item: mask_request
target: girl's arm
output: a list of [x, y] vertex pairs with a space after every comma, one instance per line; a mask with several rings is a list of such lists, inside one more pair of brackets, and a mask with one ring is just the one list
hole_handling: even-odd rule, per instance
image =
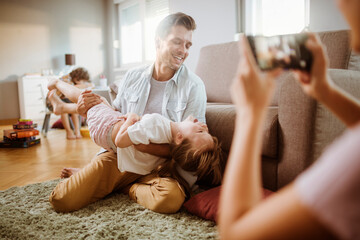
[[[170, 149], [169, 144], [155, 144], [152, 143], [148, 144], [138, 144], [133, 146], [139, 151], [153, 155], [161, 157], [166, 158], [170, 156]], [[116, 139], [115, 140], [117, 147], [123, 148], [131, 146], [133, 144], [126, 130], [123, 134], [118, 134]]]
[[[127, 147], [133, 145], [139, 151], [153, 155], [161, 157], [166, 158], [170, 156], [170, 149], [169, 144], [157, 144], [153, 143], [145, 144], [138, 144], [134, 145], [129, 136], [128, 131], [127, 133], [127, 128], [132, 125], [141, 118], [139, 116], [135, 114], [134, 115], [128, 114], [125, 116], [126, 120], [121, 127], [118, 134], [117, 133], [117, 137], [115, 140], [115, 144], [119, 147]], [[147, 124], [151, 124], [149, 121]]]
[[125, 121], [122, 125], [119, 130], [120, 135], [121, 134], [125, 133], [128, 128], [129, 127], [136, 123], [136, 122], [140, 120], [140, 116], [135, 113], [127, 113], [126, 115], [122, 117], [123, 119], [124, 117]]
[[127, 115], [120, 117], [125, 119], [125, 121], [120, 128], [116, 136], [115, 141], [115, 145], [120, 148], [125, 148], [133, 145], [133, 143], [130, 138], [127, 131], [128, 127], [134, 124], [138, 121], [140, 120], [140, 118], [137, 114], [133, 113], [128, 113], [126, 114]]
[[130, 138], [127, 132], [126, 132], [122, 134], [121, 135], [119, 131], [117, 135], [116, 134], [115, 143], [116, 147], [123, 148], [125, 148], [133, 145], [133, 143]]
[[261, 158], [262, 128], [265, 120], [266, 110], [274, 90], [274, 78], [281, 72], [277, 70], [260, 75], [247, 41], [243, 36], [242, 43], [242, 56], [237, 76], [231, 88], [232, 99], [236, 106], [237, 115], [234, 136], [226, 169], [220, 198], [219, 221], [220, 234], [222, 239], [286, 239], [316, 237], [320, 238], [327, 237], [329, 233], [299, 200], [297, 193], [292, 185], [287, 187], [266, 200], [262, 202]]

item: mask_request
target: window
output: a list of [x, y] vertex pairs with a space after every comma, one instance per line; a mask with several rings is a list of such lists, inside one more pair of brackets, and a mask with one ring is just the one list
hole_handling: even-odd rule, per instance
[[126, 68], [141, 64], [155, 60], [155, 31], [158, 24], [163, 18], [169, 14], [168, 0], [122, 0], [116, 1], [115, 2], [118, 6], [118, 32], [119, 64], [121, 68]]
[[268, 36], [285, 34], [298, 33], [309, 27], [309, 0], [238, 0], [238, 24], [239, 28], [238, 31], [253, 35], [263, 35]]

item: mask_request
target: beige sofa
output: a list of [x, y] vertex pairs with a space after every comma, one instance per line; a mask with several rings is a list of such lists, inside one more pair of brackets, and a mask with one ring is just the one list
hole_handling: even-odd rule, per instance
[[[304, 94], [291, 73], [287, 72], [276, 80], [277, 84], [275, 94], [271, 102], [263, 132], [262, 169], [264, 187], [275, 191], [290, 182], [301, 172], [316, 160], [326, 146], [345, 130], [345, 126], [320, 104]], [[230, 148], [234, 129], [235, 111], [230, 98], [229, 88], [236, 72], [239, 59], [238, 42], [233, 42], [207, 46], [202, 48], [200, 54], [196, 72], [205, 83], [208, 101], [206, 116], [208, 127], [211, 134], [217, 136], [222, 143], [224, 154], [223, 168], [225, 167], [227, 158]], [[348, 31], [336, 31], [319, 33], [321, 39], [326, 47], [329, 58], [330, 67], [329, 74], [338, 85], [360, 99], [360, 57], [353, 54], [349, 46], [350, 36]], [[117, 90], [116, 84], [111, 84], [111, 100], [116, 96]], [[204, 184], [209, 185], [211, 176], [199, 181]]]
[[[301, 172], [316, 160], [326, 146], [330, 144], [345, 128], [323, 105], [318, 103], [303, 93], [299, 85], [290, 72], [286, 72], [276, 80], [277, 84], [275, 94], [271, 102], [263, 132], [262, 169], [264, 187], [275, 191], [290, 182]], [[205, 83], [208, 100], [206, 118], [210, 133], [218, 137], [222, 144], [225, 156], [223, 165], [225, 166], [228, 153], [230, 149], [234, 128], [235, 111], [231, 101], [229, 90], [232, 80], [235, 75], [239, 59], [238, 42], [233, 42], [202, 47], [200, 54], [196, 72]], [[319, 32], [320, 39], [326, 47], [329, 60], [329, 75], [338, 85], [356, 97], [360, 99], [360, 57], [353, 54], [349, 44], [349, 31]]]

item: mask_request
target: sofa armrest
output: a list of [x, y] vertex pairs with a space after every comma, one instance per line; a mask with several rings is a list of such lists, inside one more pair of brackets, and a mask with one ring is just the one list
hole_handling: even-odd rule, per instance
[[278, 189], [290, 182], [302, 171], [311, 164], [312, 148], [310, 143], [313, 138], [316, 103], [313, 99], [304, 94], [300, 86], [297, 82], [293, 74], [287, 74], [285, 78], [280, 83], [278, 95], [279, 119], [279, 150], [279, 156], [277, 177]]
[[[228, 157], [232, 142], [234, 132], [236, 113], [235, 107], [233, 104], [217, 103], [208, 103], [206, 111], [206, 120], [210, 134], [217, 137], [221, 143], [223, 156], [221, 164], [222, 169], [224, 170]], [[262, 132], [263, 137], [262, 148], [262, 174], [264, 186], [275, 191], [277, 187], [276, 174], [278, 154], [278, 108], [275, 106], [268, 108], [265, 123]], [[205, 179], [201, 179], [208, 184], [211, 182], [212, 176], [210, 176]]]
[[[340, 134], [344, 131], [345, 127], [340, 121], [321, 104], [304, 94], [300, 86], [297, 82], [294, 76], [290, 75], [281, 82], [281, 86], [279, 92], [279, 142], [279, 153], [280, 157], [278, 169], [278, 186], [279, 188], [289, 183], [300, 173], [313, 163], [325, 148], [328, 145]], [[337, 85], [356, 97], [360, 98], [360, 72], [356, 71], [336, 69], [329, 69], [329, 75]]]

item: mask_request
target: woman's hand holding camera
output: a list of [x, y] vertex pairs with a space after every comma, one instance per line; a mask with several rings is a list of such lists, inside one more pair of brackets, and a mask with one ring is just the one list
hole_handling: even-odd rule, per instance
[[309, 37], [306, 43], [306, 47], [312, 52], [313, 58], [313, 64], [311, 70], [311, 72], [307, 72], [298, 70], [294, 70], [294, 72], [305, 93], [311, 96], [317, 100], [322, 102], [328, 94], [331, 89], [332, 83], [327, 74], [328, 64], [328, 60], [323, 46], [318, 36], [312, 33], [308, 33]]
[[240, 43], [240, 51], [241, 59], [238, 68], [237, 74], [235, 78], [231, 87], [231, 94], [234, 104], [236, 104], [237, 112], [240, 113], [243, 111], [247, 111], [247, 114], [251, 113], [262, 112], [269, 103], [273, 93], [275, 84], [274, 79], [277, 76], [282, 72], [282, 69], [277, 69], [270, 71], [264, 72], [260, 72], [260, 70], [256, 63], [254, 58], [251, 52], [249, 44], [245, 36], [242, 36]]

